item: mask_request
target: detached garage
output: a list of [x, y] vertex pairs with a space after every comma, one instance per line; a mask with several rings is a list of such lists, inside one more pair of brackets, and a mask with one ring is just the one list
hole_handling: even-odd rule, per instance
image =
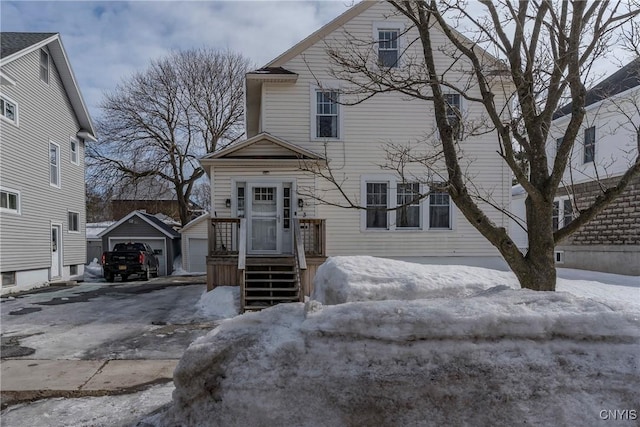
[[182, 266], [185, 271], [196, 273], [206, 273], [206, 259], [208, 248], [208, 220], [210, 217], [208, 213], [205, 214], [195, 219], [184, 226], [180, 232], [182, 236]]
[[180, 254], [181, 249], [180, 242], [180, 234], [169, 225], [156, 217], [140, 211], [134, 211], [129, 214], [102, 232], [98, 235], [102, 240], [102, 244], [104, 249], [112, 252], [114, 246], [118, 243], [134, 242], [147, 243], [154, 251], [159, 261], [159, 275], [163, 276], [170, 275], [173, 271], [173, 261], [176, 256]]

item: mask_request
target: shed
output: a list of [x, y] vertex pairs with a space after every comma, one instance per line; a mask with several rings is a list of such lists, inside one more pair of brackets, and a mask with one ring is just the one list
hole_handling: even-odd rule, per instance
[[206, 259], [208, 248], [208, 222], [210, 215], [205, 213], [185, 225], [180, 232], [182, 236], [182, 268], [186, 271], [194, 273], [202, 273], [206, 272]]
[[180, 234], [167, 224], [155, 216], [146, 213], [141, 211], [133, 211], [97, 235], [102, 239], [102, 245], [105, 250], [111, 251], [117, 243], [134, 242], [147, 243], [153, 249], [159, 261], [159, 275], [170, 275], [173, 271], [173, 261], [175, 257], [179, 255], [181, 250], [180, 241]]

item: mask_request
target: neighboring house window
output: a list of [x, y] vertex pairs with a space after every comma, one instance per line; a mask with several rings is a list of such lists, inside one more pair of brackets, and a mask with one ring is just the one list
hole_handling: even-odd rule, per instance
[[397, 185], [397, 206], [401, 206], [396, 211], [396, 228], [420, 228], [420, 198], [419, 183], [402, 183]]
[[553, 203], [552, 223], [553, 231], [557, 231], [557, 230], [566, 226], [572, 222], [574, 218], [574, 215], [572, 199], [567, 197], [555, 199]]
[[447, 117], [448, 123], [452, 126], [454, 138], [459, 139], [461, 138], [461, 113], [462, 109], [461, 100], [461, 95], [454, 93], [450, 93], [448, 94], [444, 94], [444, 98], [447, 105]]
[[388, 216], [387, 212], [388, 202], [388, 183], [382, 183], [366, 182], [366, 199], [367, 203], [366, 220], [366, 229], [388, 229]]
[[43, 82], [48, 83], [49, 83], [49, 55], [44, 49], [40, 49], [40, 78]]
[[17, 191], [5, 189], [0, 189], [0, 210], [20, 214], [20, 193]]
[[449, 193], [432, 189], [429, 195], [429, 229], [451, 229], [451, 205]]
[[399, 34], [399, 29], [378, 29], [378, 62], [381, 67], [394, 68], [398, 66], [399, 54], [399, 46], [398, 42]]
[[71, 137], [70, 144], [70, 159], [72, 163], [77, 165], [79, 164], [78, 145], [78, 141], [72, 138]]
[[0, 113], [2, 117], [15, 124], [17, 124], [17, 105], [6, 97], [2, 96], [0, 99]]
[[334, 90], [326, 91], [318, 90], [315, 92], [316, 98], [315, 107], [315, 138], [339, 138], [339, 113], [338, 96], [339, 92]]
[[79, 213], [75, 212], [68, 212], [68, 228], [69, 232], [79, 232]]
[[50, 169], [50, 184], [53, 186], [60, 187], [60, 149], [59, 145], [54, 143], [50, 142], [49, 147]]
[[593, 162], [595, 158], [595, 127], [590, 127], [585, 129], [584, 136], [584, 158], [583, 163]]

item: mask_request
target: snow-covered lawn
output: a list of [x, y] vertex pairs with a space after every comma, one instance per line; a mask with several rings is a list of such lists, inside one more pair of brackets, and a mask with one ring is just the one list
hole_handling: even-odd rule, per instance
[[[317, 272], [314, 295], [308, 303], [284, 304], [256, 313], [237, 316], [238, 290], [224, 286], [202, 296], [194, 308], [201, 315], [230, 318], [207, 335], [196, 340], [184, 354], [174, 375], [175, 389], [172, 403], [165, 411], [146, 418], [144, 425], [271, 425], [296, 426], [381, 425], [604, 425], [616, 418], [616, 425], [637, 425], [640, 414], [640, 278], [583, 271], [559, 269], [558, 292], [521, 291], [512, 273], [474, 267], [421, 265], [368, 257], [338, 257], [329, 259]], [[110, 405], [110, 397], [77, 400], [90, 415], [93, 405]], [[82, 425], [91, 421], [79, 412], [71, 418], [56, 418], [64, 424]], [[168, 402], [166, 392], [157, 394], [156, 408]], [[48, 423], [55, 421], [55, 410], [49, 407]], [[18, 421], [20, 411], [2, 413], [9, 416]], [[122, 423], [114, 412], [113, 426]]]

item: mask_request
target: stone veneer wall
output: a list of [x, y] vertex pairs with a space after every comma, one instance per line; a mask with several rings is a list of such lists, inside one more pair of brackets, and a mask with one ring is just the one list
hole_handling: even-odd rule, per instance
[[[564, 263], [562, 267], [583, 269], [630, 275], [640, 275], [640, 176], [637, 176], [627, 187], [625, 191], [601, 213], [562, 243], [556, 249], [564, 252]], [[605, 187], [615, 185], [619, 177], [596, 182], [592, 182], [574, 185], [574, 199], [579, 209], [590, 205], [601, 192], [601, 185]], [[561, 190], [557, 194], [566, 193]]]

